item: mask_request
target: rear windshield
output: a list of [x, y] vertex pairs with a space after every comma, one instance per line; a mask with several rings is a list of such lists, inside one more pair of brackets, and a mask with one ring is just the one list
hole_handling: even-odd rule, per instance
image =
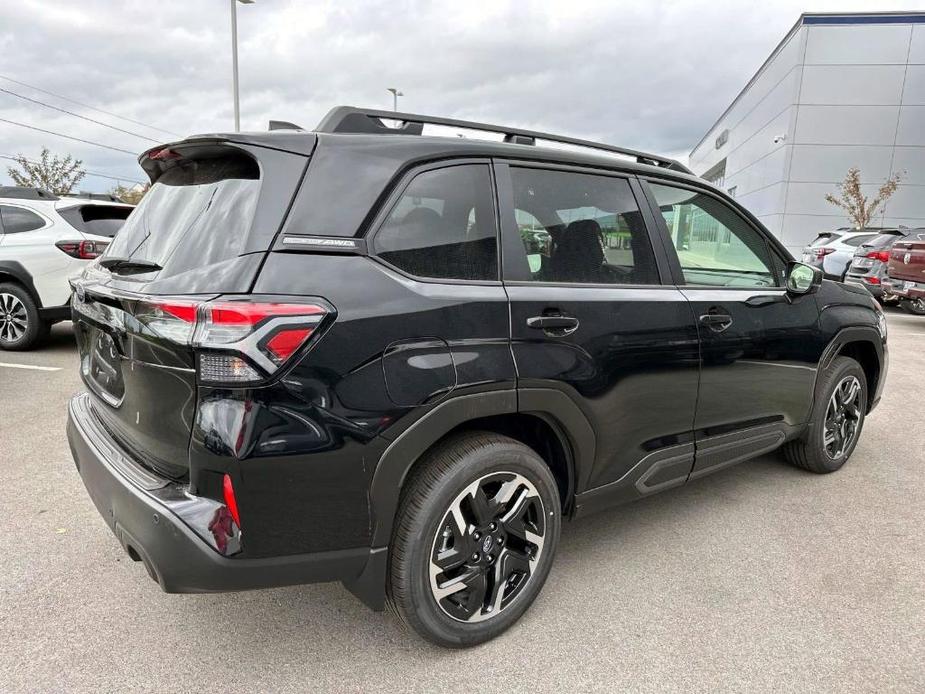
[[876, 248], [889, 248], [898, 240], [904, 238], [905, 234], [897, 231], [879, 234], [872, 239], [864, 243], [864, 246]]
[[239, 256], [254, 217], [260, 186], [258, 164], [244, 154], [232, 154], [216, 158], [181, 160], [178, 164], [164, 172], [152, 186], [109, 247], [107, 256], [150, 261], [162, 266], [158, 280]]
[[835, 238], [839, 236], [839, 234], [833, 233], [820, 233], [818, 237], [810, 244], [811, 247], [815, 247], [822, 246], [830, 242]]
[[85, 205], [58, 210], [59, 214], [73, 227], [83, 233], [113, 238], [123, 225], [134, 208], [110, 205]]

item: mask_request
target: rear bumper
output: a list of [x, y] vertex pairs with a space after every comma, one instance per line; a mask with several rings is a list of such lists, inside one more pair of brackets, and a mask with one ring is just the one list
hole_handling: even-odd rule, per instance
[[130, 464], [116, 454], [89, 409], [89, 396], [85, 393], [76, 396], [70, 401], [67, 429], [68, 439], [77, 468], [94, 504], [131, 558], [143, 562], [149, 574], [165, 592], [211, 592], [232, 591], [339, 580], [352, 582], [361, 577], [371, 557], [371, 550], [366, 547], [289, 556], [254, 559], [224, 557], [210, 546], [177, 515], [176, 510], [189, 506], [196, 498], [186, 493], [185, 497], [174, 494], [176, 504], [157, 496], [170, 497], [163, 489], [153, 490], [152, 475], [142, 468], [130, 469]]
[[889, 279], [883, 281], [884, 290], [890, 292], [896, 296], [908, 299], [918, 299], [925, 298], [925, 283], [915, 283], [915, 286], [908, 289], [904, 288], [905, 284], [904, 280], [897, 280]]
[[39, 314], [44, 321], [51, 322], [57, 322], [71, 319], [71, 312], [70, 299], [68, 302], [59, 306], [44, 307], [39, 309]]

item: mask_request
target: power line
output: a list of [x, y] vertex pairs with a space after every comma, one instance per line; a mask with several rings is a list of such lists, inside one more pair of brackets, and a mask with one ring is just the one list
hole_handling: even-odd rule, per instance
[[0, 122], [3, 122], [32, 130], [41, 132], [53, 135], [75, 141], [100, 147], [114, 151], [128, 154], [137, 157], [138, 153], [104, 144], [44, 129], [0, 117]]
[[88, 109], [138, 125], [179, 137], [183, 136], [179, 133], [154, 126], [101, 109], [56, 93], [9, 77], [4, 75], [0, 75], [0, 79], [6, 80], [17, 84], [63, 100]]
[[[101, 178], [113, 180], [119, 182], [127, 182], [136, 183], [144, 185], [146, 181], [141, 181], [130, 177], [118, 176], [114, 176], [88, 170], [84, 170], [86, 175]], [[39, 164], [41, 163], [31, 159], [7, 154], [0, 154], [0, 159], [4, 159], [14, 161], [18, 161], [22, 159], [32, 164]]]
[[0, 87], [0, 92], [19, 98], [23, 100], [49, 108], [59, 112], [79, 118], [86, 121], [130, 135], [153, 142], [158, 143], [159, 140], [114, 126], [101, 121], [90, 118], [56, 106], [34, 99]]

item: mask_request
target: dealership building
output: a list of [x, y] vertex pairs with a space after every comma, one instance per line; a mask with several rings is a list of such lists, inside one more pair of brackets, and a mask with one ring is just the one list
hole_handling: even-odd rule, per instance
[[797, 252], [820, 231], [851, 225], [842, 211], [824, 200], [825, 193], [834, 193], [850, 167], [859, 167], [865, 193], [871, 198], [893, 172], [902, 175], [900, 186], [872, 222], [871, 226], [925, 226], [925, 13], [868, 13], [864, 14], [804, 14], [690, 154], [690, 169], [726, 190], [762, 220], [792, 252]]

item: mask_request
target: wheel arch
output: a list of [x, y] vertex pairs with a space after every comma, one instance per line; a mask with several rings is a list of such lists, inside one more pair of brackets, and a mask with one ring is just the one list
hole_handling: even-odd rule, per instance
[[0, 260], [0, 283], [11, 282], [20, 285], [26, 290], [38, 308], [42, 308], [42, 303], [39, 295], [36, 289], [31, 275], [19, 262], [4, 260]]
[[566, 394], [550, 389], [529, 389], [520, 391], [508, 390], [462, 395], [443, 401], [398, 436], [388, 447], [379, 460], [371, 480], [369, 498], [373, 548], [384, 547], [389, 543], [400, 494], [410, 472], [426, 452], [443, 439], [460, 431], [482, 429], [507, 435], [529, 446], [546, 461], [557, 480], [565, 511], [569, 511], [575, 493], [582, 490], [589, 473], [594, 454], [594, 433], [585, 416]]
[[835, 358], [839, 356], [849, 357], [858, 362], [864, 371], [867, 382], [868, 396], [868, 413], [876, 403], [875, 395], [881, 391], [881, 381], [885, 367], [885, 351], [883, 340], [876, 328], [867, 326], [843, 328], [830, 342], [823, 355], [816, 377], [817, 388], [822, 374]]

